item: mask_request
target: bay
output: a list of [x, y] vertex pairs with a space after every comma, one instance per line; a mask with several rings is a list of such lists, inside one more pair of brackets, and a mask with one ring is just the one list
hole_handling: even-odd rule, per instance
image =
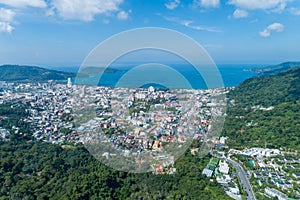
[[[255, 68], [260, 68], [266, 65], [252, 64], [218, 64], [217, 68], [223, 81], [223, 85], [226, 87], [235, 87], [247, 79], [254, 77], [256, 73], [248, 69]], [[111, 87], [116, 86], [119, 80], [127, 74], [134, 68], [133, 65], [126, 65], [124, 66], [112, 66], [113, 69], [118, 69], [114, 72], [107, 72], [103, 73], [101, 78], [98, 82], [99, 76], [99, 74], [89, 74], [89, 77], [82, 78], [78, 78], [72, 82], [80, 82], [81, 84], [94, 85], [95, 82], [102, 86], [107, 86]], [[188, 81], [192, 88], [197, 89], [207, 89], [209, 88], [206, 83], [205, 80], [197, 70], [191, 66], [185, 65], [172, 65], [172, 69], [176, 70], [178, 74], [184, 77]], [[166, 82], [170, 75], [168, 69], [159, 68], [156, 72], [156, 70], [149, 71], [145, 70], [144, 76], [147, 77], [158, 76], [159, 73], [161, 80], [164, 76]], [[137, 83], [136, 83], [135, 79], [140, 76], [140, 72], [139, 74], [131, 74], [128, 79], [123, 81], [121, 86], [128, 87], [135, 87]], [[62, 71], [74, 72], [76, 73], [79, 69], [79, 67], [61, 67], [55, 69]], [[156, 82], [148, 82], [147, 87], [151, 85], [159, 87], [163, 85]]]

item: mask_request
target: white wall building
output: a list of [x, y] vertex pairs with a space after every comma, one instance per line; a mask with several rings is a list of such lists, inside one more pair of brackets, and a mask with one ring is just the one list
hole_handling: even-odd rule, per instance
[[227, 163], [225, 162], [227, 161], [221, 161], [219, 164], [219, 169], [220, 173], [227, 174], [229, 173], [229, 167]]
[[68, 78], [67, 81], [67, 87], [70, 88], [72, 87], [72, 83], [71, 78]]
[[220, 144], [224, 144], [225, 146], [226, 140], [229, 138], [227, 137], [222, 137], [224, 136], [220, 137]]
[[287, 200], [288, 198], [288, 196], [287, 195], [283, 193], [278, 190], [271, 188], [267, 187], [266, 189], [265, 187], [265, 194], [266, 194], [271, 197], [275, 198], [276, 196], [278, 199], [279, 200]]

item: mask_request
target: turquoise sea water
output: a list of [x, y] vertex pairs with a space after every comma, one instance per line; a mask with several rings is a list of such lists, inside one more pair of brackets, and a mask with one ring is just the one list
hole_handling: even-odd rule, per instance
[[[197, 89], [205, 89], [210, 88], [206, 83], [204, 79], [200, 73], [191, 66], [185, 65], [171, 65], [172, 70], [167, 69], [160, 67], [156, 68], [154, 67], [148, 66], [148, 68], [142, 68], [136, 72], [132, 72], [134, 68], [131, 66], [123, 66], [113, 67], [111, 68], [118, 69], [118, 71], [111, 73], [111, 72], [103, 74], [98, 82], [99, 74], [89, 74], [89, 77], [77, 79], [76, 82], [93, 85], [97, 84], [103, 86], [115, 86], [119, 84], [119, 86], [126, 86], [131, 87], [142, 86], [141, 83], [136, 83], [141, 80], [144, 80], [147, 86], [152, 85], [165, 85], [169, 82], [177, 86], [173, 87], [185, 88], [185, 85], [179, 81], [180, 77], [189, 83], [191, 87]], [[217, 65], [217, 68], [223, 81], [223, 85], [226, 87], [238, 86], [243, 81], [256, 75], [254, 72], [248, 70], [252, 68], [264, 67], [264, 65], [234, 64], [223, 64], [221, 65]], [[73, 67], [75, 68], [56, 68], [62, 71], [77, 72], [79, 68]], [[215, 86], [220, 86], [219, 81]], [[210, 79], [214, 79], [214, 77], [209, 77]], [[121, 84], [117, 83], [121, 80]]]

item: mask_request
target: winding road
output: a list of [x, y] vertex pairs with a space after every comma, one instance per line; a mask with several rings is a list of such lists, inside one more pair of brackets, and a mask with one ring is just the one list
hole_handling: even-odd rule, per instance
[[247, 194], [247, 200], [256, 200], [256, 198], [250, 183], [246, 175], [246, 173], [240, 164], [235, 161], [230, 159], [230, 158], [215, 156], [217, 155], [213, 154], [211, 155], [220, 159], [224, 160], [229, 163], [233, 165], [237, 172], [237, 174], [239, 177], [244, 190]]

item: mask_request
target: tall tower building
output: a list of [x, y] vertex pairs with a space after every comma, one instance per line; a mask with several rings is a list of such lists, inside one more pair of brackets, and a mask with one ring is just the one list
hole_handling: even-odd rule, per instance
[[68, 78], [67, 85], [68, 88], [71, 88], [72, 87], [72, 83], [71, 78]]

